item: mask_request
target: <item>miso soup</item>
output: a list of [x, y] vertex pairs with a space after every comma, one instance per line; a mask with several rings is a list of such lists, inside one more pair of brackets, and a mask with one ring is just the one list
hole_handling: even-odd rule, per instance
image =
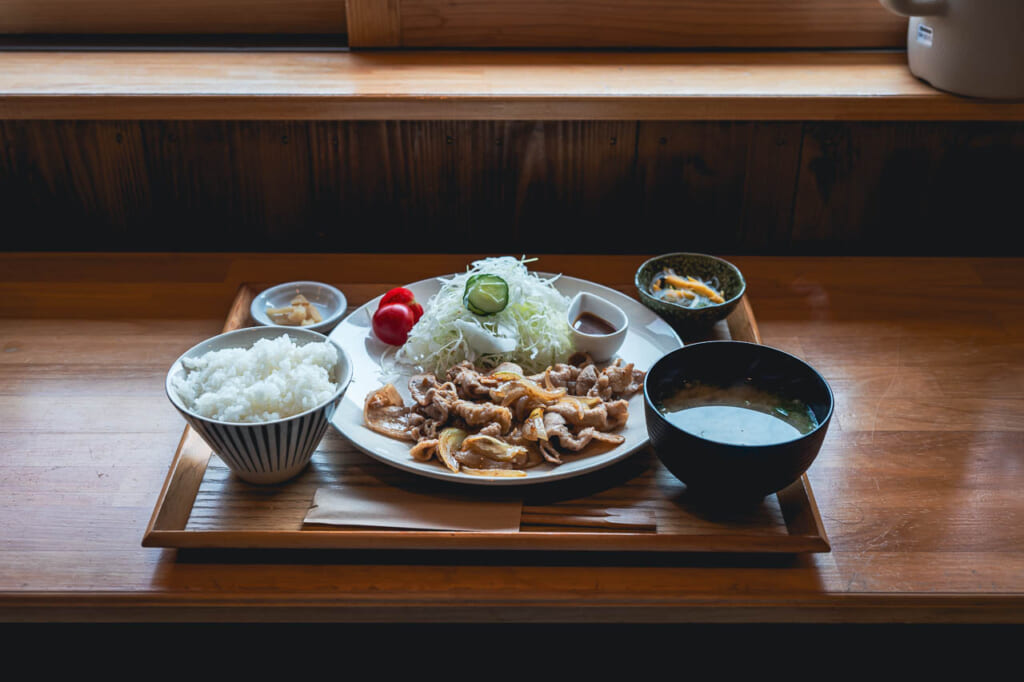
[[685, 431], [713, 441], [737, 445], [767, 445], [790, 441], [812, 431], [819, 425], [812, 410], [802, 401], [759, 388], [749, 383], [724, 386], [688, 381], [682, 388], [662, 400], [658, 408], [670, 423]]

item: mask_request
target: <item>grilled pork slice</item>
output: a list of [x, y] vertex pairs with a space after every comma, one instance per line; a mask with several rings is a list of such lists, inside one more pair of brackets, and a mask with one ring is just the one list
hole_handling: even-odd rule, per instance
[[413, 411], [411, 407], [405, 406], [402, 398], [395, 386], [389, 383], [379, 389], [368, 394], [364, 402], [364, 422], [371, 430], [399, 440], [416, 440], [413, 434], [413, 428], [421, 424], [424, 420], [423, 416]]

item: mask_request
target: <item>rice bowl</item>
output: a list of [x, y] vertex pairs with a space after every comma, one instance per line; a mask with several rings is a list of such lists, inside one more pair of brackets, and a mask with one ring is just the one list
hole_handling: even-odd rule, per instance
[[[166, 395], [182, 416], [234, 473], [247, 482], [260, 484], [277, 483], [290, 479], [305, 468], [324, 436], [336, 409], [351, 380], [353, 366], [344, 350], [321, 334], [308, 330], [271, 327], [252, 327], [225, 333], [206, 340], [189, 349], [172, 364], [165, 381]], [[335, 353], [336, 360], [328, 370], [316, 361], [332, 357], [326, 348], [316, 347], [326, 342]], [[259, 344], [261, 340], [276, 340], [288, 336], [287, 343]], [[211, 353], [225, 350], [250, 352]], [[298, 382], [295, 387], [288, 384], [293, 378]], [[301, 349], [308, 345], [315, 346], [305, 352]], [[189, 365], [195, 377], [189, 378]]]

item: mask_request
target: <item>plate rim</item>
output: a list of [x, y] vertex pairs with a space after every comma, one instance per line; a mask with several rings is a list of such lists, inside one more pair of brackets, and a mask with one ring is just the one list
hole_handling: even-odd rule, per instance
[[[408, 463], [397, 461], [373, 451], [349, 436], [336, 422], [342, 413], [340, 404], [330, 421], [330, 426], [350, 444], [374, 460], [408, 473], [437, 480], [466, 485], [506, 487], [510, 486], [541, 485], [586, 475], [623, 461], [649, 445], [649, 435], [645, 437], [634, 446], [620, 452], [615, 448], [606, 452], [615, 456], [606, 456], [584, 468], [559, 473], [556, 468], [538, 476], [507, 477], [501, 476], [480, 476], [461, 474], [439, 467], [434, 471], [417, 467], [413, 459]], [[657, 313], [624, 293], [601, 283], [560, 273], [550, 273], [542, 271], [532, 271], [536, 276], [582, 283], [628, 300], [630, 304], [643, 308], [662, 324], [678, 345], [671, 350], [684, 346], [684, 342], [675, 329]], [[349, 319], [376, 304], [385, 294], [381, 294], [354, 309], [342, 318], [328, 336], [340, 346], [345, 348], [339, 339], [334, 339], [335, 334], [339, 334]], [[445, 273], [401, 285], [407, 288], [413, 288], [426, 283], [439, 283], [444, 279], [456, 276], [461, 273]], [[633, 333], [633, 320], [630, 318], [630, 330], [627, 334]]]

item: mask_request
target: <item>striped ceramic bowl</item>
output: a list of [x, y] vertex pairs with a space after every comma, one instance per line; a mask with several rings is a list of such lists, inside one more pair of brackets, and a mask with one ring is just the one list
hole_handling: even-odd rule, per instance
[[[188, 423], [237, 476], [250, 483], [270, 484], [283, 482], [299, 474], [307, 465], [326, 432], [332, 417], [352, 377], [352, 364], [342, 348], [321, 334], [301, 328], [255, 327], [224, 333], [201, 342], [184, 353], [174, 362], [167, 375], [165, 389], [171, 402]], [[288, 334], [296, 344], [328, 341], [336, 347], [338, 359], [332, 380], [338, 387], [328, 400], [314, 408], [293, 416], [268, 422], [250, 423], [224, 422], [205, 417], [187, 408], [172, 384], [173, 378], [184, 374], [183, 359], [200, 356], [210, 351], [232, 348], [250, 348], [258, 339], [279, 337]]]

